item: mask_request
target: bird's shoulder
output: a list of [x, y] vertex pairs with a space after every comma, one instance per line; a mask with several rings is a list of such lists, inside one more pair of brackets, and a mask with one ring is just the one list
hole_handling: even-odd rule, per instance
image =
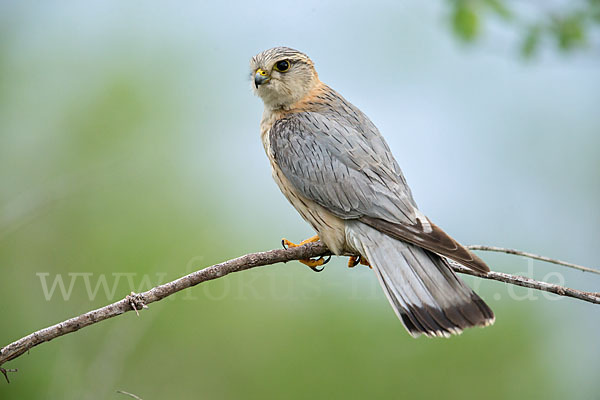
[[276, 158], [278, 154], [290, 152], [292, 156], [310, 151], [312, 154], [321, 153], [327, 158], [332, 157], [347, 167], [361, 171], [370, 170], [379, 175], [384, 175], [393, 181], [405, 181], [402, 172], [387, 143], [373, 123], [359, 110], [353, 106], [346, 106], [338, 104], [311, 110], [304, 109], [282, 115], [274, 121], [268, 133], [269, 144]]
[[400, 216], [401, 220], [410, 221], [414, 220], [414, 200], [397, 164], [385, 142], [378, 132], [363, 124], [357, 127], [357, 123], [350, 123], [347, 116], [341, 117], [335, 113], [303, 110], [299, 112], [290, 113], [275, 121], [269, 132], [270, 153], [274, 162], [293, 185], [306, 197], [315, 201], [342, 218], [350, 218], [362, 215], [375, 215], [394, 220]]

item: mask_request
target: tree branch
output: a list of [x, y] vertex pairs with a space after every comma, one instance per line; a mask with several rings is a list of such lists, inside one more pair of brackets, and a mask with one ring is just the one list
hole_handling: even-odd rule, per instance
[[496, 252], [500, 252], [508, 254], [516, 255], [539, 260], [546, 262], [564, 266], [582, 271], [600, 274], [600, 270], [588, 267], [575, 264], [568, 262], [550, 258], [545, 256], [542, 256], [531, 253], [513, 249], [491, 246], [475, 245], [465, 246], [471, 250], [475, 250]]
[[[0, 349], [0, 366], [7, 362], [20, 356], [35, 346], [99, 322], [122, 314], [129, 311], [136, 311], [146, 308], [148, 304], [161, 300], [180, 291], [203, 282], [219, 278], [231, 273], [281, 262], [325, 256], [331, 254], [323, 242], [317, 242], [294, 248], [274, 250], [250, 254], [202, 269], [165, 284], [157, 286], [145, 292], [137, 294], [132, 293], [122, 300], [40, 330], [22, 338]], [[562, 296], [570, 297], [593, 303], [600, 304], [600, 293], [587, 292], [538, 281], [528, 278], [493, 271], [485, 274], [474, 271], [452, 262], [452, 268], [457, 272], [525, 287], [546, 291]], [[1, 369], [2, 373], [15, 371]]]

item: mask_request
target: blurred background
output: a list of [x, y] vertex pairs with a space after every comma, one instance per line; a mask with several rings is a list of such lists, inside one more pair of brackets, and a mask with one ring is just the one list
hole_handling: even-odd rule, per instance
[[[248, 61], [255, 53], [280, 44], [300, 49], [312, 57], [322, 79], [369, 115], [388, 140], [424, 213], [463, 244], [484, 244], [517, 248], [593, 267], [599, 267], [600, 219], [600, 55], [595, 28], [585, 7], [599, 2], [451, 1], [307, 2], [112, 2], [0, 2], [0, 346], [29, 333], [203, 267], [250, 252], [279, 248], [282, 236], [296, 242], [314, 234], [276, 188], [258, 135], [263, 103], [251, 94]], [[254, 269], [201, 285], [152, 305], [138, 317], [131, 312], [45, 344], [3, 366], [20, 370], [0, 385], [1, 399], [123, 399], [122, 389], [146, 400], [170, 398], [233, 399], [374, 398], [597, 398], [600, 388], [599, 306], [493, 282], [465, 278], [493, 308], [498, 320], [492, 328], [470, 330], [449, 340], [411, 339], [397, 319], [369, 268], [346, 269], [347, 259], [338, 258], [317, 275], [297, 262]], [[600, 277], [506, 255], [479, 253], [495, 271], [520, 274], [585, 290], [600, 291]]]

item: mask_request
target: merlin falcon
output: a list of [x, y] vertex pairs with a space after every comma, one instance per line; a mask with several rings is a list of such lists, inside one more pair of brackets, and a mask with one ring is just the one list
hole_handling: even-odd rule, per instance
[[[443, 337], [461, 333], [467, 327], [492, 325], [495, 315], [484, 301], [453, 272], [447, 258], [473, 270], [485, 273], [490, 270], [482, 260], [452, 238], [420, 212], [400, 168], [382, 135], [365, 114], [320, 80], [311, 59], [301, 52], [287, 47], [275, 47], [254, 56], [250, 62], [254, 92], [264, 101], [264, 111], [260, 125], [262, 143], [271, 164], [273, 178], [284, 195], [318, 234], [302, 243], [320, 240], [336, 255], [355, 254], [360, 256], [350, 258], [349, 267], [361, 262], [372, 267], [392, 307], [410, 334], [415, 337], [421, 335]], [[314, 269], [325, 262], [320, 258], [300, 261]], [[284, 239], [288, 247], [296, 245]]]

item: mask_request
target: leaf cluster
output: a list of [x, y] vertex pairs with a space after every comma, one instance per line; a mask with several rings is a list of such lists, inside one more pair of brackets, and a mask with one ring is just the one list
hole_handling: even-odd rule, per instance
[[538, 7], [533, 13], [535, 17], [526, 19], [523, 14], [523, 7], [517, 7], [515, 3], [507, 0], [449, 0], [450, 8], [450, 19], [453, 32], [461, 40], [466, 43], [473, 43], [482, 35], [484, 26], [488, 18], [496, 18], [517, 30], [521, 37], [519, 46], [520, 54], [527, 59], [536, 55], [545, 43], [553, 43], [554, 47], [564, 53], [590, 48], [593, 44], [591, 39], [593, 31], [600, 27], [600, 0], [586, 0], [572, 1], [564, 9], [548, 11], [542, 8], [544, 3], [533, 3], [532, 7]]

